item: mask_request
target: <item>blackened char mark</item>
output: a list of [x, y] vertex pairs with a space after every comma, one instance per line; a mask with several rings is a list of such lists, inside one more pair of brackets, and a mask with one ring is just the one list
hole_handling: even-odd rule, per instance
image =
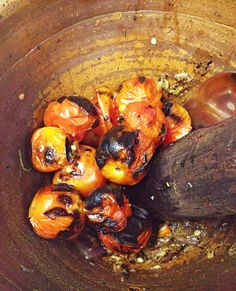
[[139, 247], [137, 239], [138, 239], [139, 235], [149, 228], [151, 228], [151, 221], [149, 217], [149, 215], [147, 211], [134, 205], [132, 207], [132, 216], [128, 219], [126, 228], [123, 231], [112, 234], [115, 239], [120, 243], [125, 245], [129, 245], [135, 248]]
[[106, 161], [111, 159], [116, 160], [118, 160], [119, 156], [119, 152], [124, 149], [127, 153], [127, 154], [126, 158], [121, 161], [129, 165], [130, 166], [133, 162], [135, 158], [134, 153], [134, 146], [136, 142], [139, 132], [138, 130], [134, 131], [126, 131], [124, 126], [117, 126], [108, 131], [107, 133], [98, 147], [96, 153], [96, 159], [99, 169], [103, 168], [106, 163]]
[[112, 218], [106, 218], [104, 221], [99, 224], [99, 227], [103, 230], [103, 234], [105, 230], [107, 229], [111, 230], [109, 229], [115, 229], [117, 227], [117, 223], [116, 221], [111, 219]]
[[55, 192], [71, 192], [75, 191], [74, 187], [65, 183], [58, 183], [60, 184], [56, 184], [52, 186], [52, 191]]
[[102, 204], [102, 199], [104, 195], [109, 194], [114, 194], [115, 196], [116, 201], [120, 207], [121, 206], [124, 204], [123, 188], [120, 186], [113, 184], [109, 184], [101, 188], [99, 188], [93, 191], [90, 196], [86, 199], [86, 209], [88, 210], [92, 210], [93, 208]]
[[59, 201], [65, 205], [71, 205], [72, 204], [72, 200], [70, 196], [63, 194], [59, 196], [58, 199]]
[[124, 85], [120, 84], [117, 89], [116, 92], [118, 92], [118, 93], [122, 90], [123, 86]]
[[67, 99], [72, 102], [76, 103], [78, 106], [82, 107], [85, 111], [94, 116], [98, 115], [95, 107], [92, 102], [88, 99], [84, 97], [80, 96], [63, 96], [56, 100], [60, 103], [61, 103], [66, 99]]
[[77, 104], [78, 106], [82, 107], [85, 111], [94, 116], [98, 115], [97, 114], [96, 108], [95, 107], [92, 102], [88, 99], [84, 97], [80, 96], [69, 96], [68, 99], [73, 102]]
[[181, 117], [178, 116], [174, 114], [170, 114], [169, 117], [173, 119], [176, 123], [180, 123], [181, 121]]
[[165, 101], [163, 105], [163, 106], [162, 110], [165, 115], [165, 116], [169, 116], [171, 112], [171, 109], [173, 105], [173, 103], [169, 101]]
[[144, 83], [146, 81], [146, 77], [144, 76], [139, 76], [138, 79], [140, 83]]
[[[135, 169], [135, 170], [132, 174], [133, 178], [136, 179], [137, 179], [139, 174], [143, 172], [147, 172], [150, 164], [150, 162], [149, 164], [150, 160], [147, 160], [147, 156], [146, 159], [145, 158], [144, 162], [139, 168]], [[146, 154], [144, 155], [146, 156]]]
[[60, 217], [71, 216], [71, 214], [70, 214], [64, 209], [60, 207], [56, 207], [54, 208], [49, 210], [45, 212], [44, 211], [44, 215], [52, 219], [57, 219], [55, 218]]
[[44, 156], [45, 162], [45, 163], [49, 164], [53, 164], [54, 163], [55, 153], [53, 148], [49, 147], [48, 146], [45, 150]]
[[74, 218], [72, 222], [68, 228], [68, 229], [61, 231], [58, 233], [57, 237], [61, 239], [66, 239], [70, 238], [73, 234], [77, 233], [78, 231], [81, 227], [81, 222], [79, 221], [80, 215], [81, 214], [77, 211], [79, 213], [75, 213], [73, 216]]
[[66, 138], [66, 156], [68, 161], [72, 160], [73, 156], [71, 147], [72, 143], [70, 142], [68, 138]]
[[58, 103], [62, 103], [67, 97], [65, 96], [60, 97], [57, 101]]
[[232, 80], [236, 83], [236, 73], [232, 73], [231, 76]]

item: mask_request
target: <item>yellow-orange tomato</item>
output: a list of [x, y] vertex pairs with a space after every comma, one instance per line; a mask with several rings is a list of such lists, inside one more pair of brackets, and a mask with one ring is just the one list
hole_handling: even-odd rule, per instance
[[97, 118], [97, 114], [96, 109], [92, 102], [86, 98], [79, 96], [71, 96], [67, 97], [63, 97], [59, 99], [48, 104], [47, 108], [46, 108], [44, 116], [44, 120], [45, 126], [52, 126], [59, 127], [65, 131], [67, 135], [74, 139], [81, 140], [85, 137], [86, 132], [92, 128]]
[[96, 148], [99, 144], [103, 137], [106, 133], [107, 131], [105, 123], [103, 118], [100, 114], [98, 109], [98, 124], [93, 128], [86, 133], [84, 139], [83, 137], [82, 143], [89, 146], [94, 147]]
[[105, 87], [101, 88], [96, 90], [96, 96], [98, 104], [101, 114], [103, 117], [106, 127], [107, 131], [114, 126], [118, 125], [118, 119], [119, 113], [114, 101], [114, 97], [112, 91], [109, 89]]
[[50, 172], [55, 171], [61, 168], [65, 165], [67, 161], [66, 152], [66, 135], [62, 129], [54, 127], [44, 127], [36, 130], [33, 134], [31, 140], [32, 158], [32, 162], [35, 169], [42, 172]]
[[156, 142], [159, 141], [162, 136], [162, 131], [163, 125], [165, 128], [165, 125], [166, 119], [164, 114], [160, 108], [156, 107], [155, 108], [148, 103], [143, 101], [139, 101], [141, 102], [136, 102], [128, 104], [125, 111], [124, 110], [123, 116], [127, 124], [128, 124], [130, 128], [134, 129], [138, 129], [143, 132], [146, 136], [152, 139]]
[[179, 139], [188, 134], [192, 129], [191, 123], [191, 119], [187, 111], [181, 106], [175, 103], [169, 102], [167, 104], [168, 108], [169, 107], [166, 113], [166, 117], [167, 131], [166, 135], [164, 139], [163, 144], [167, 145], [174, 142]]
[[98, 167], [96, 163], [95, 156], [96, 150], [89, 146], [83, 145], [79, 145], [79, 147], [75, 157], [72, 162], [67, 164], [63, 169], [55, 173], [53, 180], [53, 184], [62, 183], [66, 183], [74, 186], [78, 190], [79, 190], [82, 196], [87, 197], [95, 188], [101, 187], [105, 185], [106, 181]]
[[89, 222], [95, 224], [97, 229], [105, 231], [115, 232], [123, 230], [126, 226], [127, 222], [127, 218], [131, 216], [131, 208], [128, 199], [124, 196], [122, 187], [114, 184], [109, 184], [104, 187], [94, 190], [91, 195], [87, 198], [85, 203], [86, 213]]
[[107, 131], [118, 124], [118, 120], [119, 114], [114, 101], [114, 97], [112, 91], [105, 87], [103, 87], [96, 90], [96, 98], [97, 100], [96, 105], [96, 109], [98, 114], [98, 118], [97, 123], [92, 129], [87, 132], [83, 140], [83, 144], [89, 145], [90, 146], [97, 147], [100, 142]]
[[72, 187], [65, 184], [61, 184], [57, 185], [49, 185], [38, 190], [33, 199], [30, 207], [28, 216], [31, 224], [36, 234], [43, 238], [52, 239], [57, 238], [68, 239], [72, 239], [77, 237], [82, 230], [84, 225], [84, 208], [83, 203], [79, 195], [79, 192]]
[[140, 130], [133, 130], [128, 127], [122, 126], [111, 128], [104, 137], [96, 151], [96, 160], [98, 165], [101, 170], [104, 177], [114, 183], [122, 185], [133, 185], [137, 183], [146, 175], [149, 162], [155, 151], [156, 147], [153, 140], [144, 135]]
[[152, 229], [151, 222], [147, 212], [143, 209], [137, 207], [133, 205], [132, 208], [132, 216], [128, 220], [127, 225], [125, 229], [119, 232], [111, 233], [107, 233], [99, 232], [98, 236], [101, 241], [105, 246], [108, 249], [115, 253], [122, 254], [126, 254], [137, 253], [145, 247], [151, 235]]
[[134, 102], [141, 101], [147, 102], [153, 106], [156, 107], [161, 107], [162, 105], [161, 99], [162, 93], [161, 88], [158, 87], [152, 79], [148, 79], [142, 76], [138, 77], [135, 77], [128, 80], [122, 83], [115, 95], [115, 102], [118, 109], [122, 115], [125, 110], [127, 105]]

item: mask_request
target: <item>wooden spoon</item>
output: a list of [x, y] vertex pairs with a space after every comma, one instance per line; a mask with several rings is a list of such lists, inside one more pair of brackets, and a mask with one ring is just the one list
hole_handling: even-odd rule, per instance
[[196, 91], [192, 98], [189, 99], [185, 106], [189, 113], [192, 119], [192, 123], [194, 128], [205, 127], [215, 124], [228, 118], [236, 115], [236, 72], [224, 72], [217, 74], [205, 81]]

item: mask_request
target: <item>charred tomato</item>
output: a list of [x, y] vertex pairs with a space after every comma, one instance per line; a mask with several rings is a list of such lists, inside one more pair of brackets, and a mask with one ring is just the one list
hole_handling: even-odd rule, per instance
[[139, 182], [144, 177], [147, 172], [149, 162], [155, 151], [155, 145], [153, 140], [144, 135], [140, 130], [133, 130], [126, 126], [119, 126], [113, 128], [107, 132], [97, 149], [96, 154], [96, 161], [104, 177], [110, 181], [122, 185], [133, 185]]
[[73, 96], [65, 97], [63, 96], [56, 101], [50, 102], [47, 107], [45, 111], [44, 118], [44, 122], [45, 126], [53, 126], [58, 127], [64, 130], [68, 136], [79, 141], [83, 139], [87, 131], [91, 129], [95, 123], [98, 117], [96, 109], [92, 102], [88, 99], [84, 97], [78, 96]]
[[130, 205], [128, 200], [124, 195], [122, 187], [117, 185], [109, 184], [104, 187], [99, 188], [92, 192], [92, 194], [86, 199], [85, 206], [87, 217], [89, 222], [94, 224], [99, 231], [108, 232], [117, 232], [123, 230], [126, 226], [127, 222], [127, 218], [131, 216], [131, 210]]
[[57, 185], [49, 185], [38, 190], [33, 199], [30, 207], [28, 216], [31, 224], [36, 234], [43, 238], [52, 239], [56, 238], [67, 239], [72, 239], [77, 237], [82, 230], [84, 225], [84, 207], [78, 191], [76, 191], [73, 187], [66, 184], [59, 184]]
[[169, 101], [164, 102], [163, 111], [165, 113], [166, 117], [167, 132], [165, 137], [162, 143], [166, 145], [172, 143], [188, 134], [192, 129], [191, 123], [191, 119], [188, 113], [183, 107], [178, 104]]
[[129, 126], [129, 127], [133, 129], [137, 129], [141, 131], [148, 137], [152, 139], [157, 143], [162, 137], [162, 130], [164, 126], [165, 128], [166, 119], [164, 114], [160, 108], [158, 107], [154, 107], [148, 103], [143, 101], [138, 101], [140, 102], [134, 102], [127, 105], [126, 109], [123, 114], [124, 119]]
[[108, 130], [117, 125], [118, 124], [118, 120], [119, 114], [116, 106], [114, 100], [113, 92], [108, 88], [107, 87], [103, 87], [96, 90], [96, 107], [98, 115], [98, 119], [96, 125], [92, 129], [87, 132], [84, 139], [83, 138], [83, 143], [90, 146], [97, 147], [101, 140]]
[[132, 208], [132, 216], [128, 220], [126, 228], [123, 231], [115, 233], [105, 233], [99, 232], [98, 235], [99, 238], [105, 247], [109, 250], [115, 253], [122, 254], [126, 254], [137, 253], [145, 247], [151, 235], [152, 229], [151, 221], [149, 215], [147, 211], [143, 209], [133, 205]]
[[55, 173], [53, 180], [53, 184], [64, 183], [74, 186], [80, 192], [83, 197], [87, 197], [94, 189], [101, 187], [105, 185], [106, 181], [98, 167], [95, 158], [96, 150], [89, 146], [83, 145], [79, 145], [76, 153], [74, 153], [75, 157], [73, 158], [71, 162], [64, 166], [64, 168], [59, 171]]
[[161, 107], [162, 105], [161, 99], [162, 93], [161, 88], [157, 87], [157, 86], [154, 81], [143, 76], [138, 76], [140, 77], [134, 77], [122, 83], [118, 89], [115, 95], [115, 102], [118, 109], [121, 114], [125, 111], [128, 104], [135, 102], [143, 101], [148, 103], [155, 107]]
[[34, 168], [42, 172], [50, 172], [55, 171], [63, 167], [67, 163], [66, 140], [66, 135], [62, 129], [54, 127], [44, 127], [36, 130], [33, 134], [31, 139], [31, 143], [32, 161]]

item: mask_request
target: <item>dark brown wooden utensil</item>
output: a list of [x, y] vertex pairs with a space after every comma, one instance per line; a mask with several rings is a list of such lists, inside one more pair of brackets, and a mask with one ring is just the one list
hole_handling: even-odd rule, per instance
[[145, 191], [142, 191], [141, 199], [154, 218], [160, 218], [169, 220], [183, 218], [193, 219], [204, 218], [213, 218], [236, 214], [236, 117], [232, 117], [214, 126], [197, 130], [193, 132], [186, 137], [167, 147], [159, 151], [153, 162], [150, 173], [146, 179]]

